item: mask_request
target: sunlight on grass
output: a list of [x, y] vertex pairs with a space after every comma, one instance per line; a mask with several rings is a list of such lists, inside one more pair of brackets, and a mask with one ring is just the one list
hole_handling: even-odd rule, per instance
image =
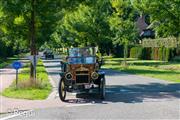
[[166, 62], [162, 61], [148, 60], [140, 60], [129, 58], [127, 58], [127, 62], [128, 64], [127, 68], [125, 68], [121, 65], [123, 60], [123, 58], [113, 58], [109, 57], [111, 58], [105, 58], [105, 65], [103, 65], [103, 68], [108, 68], [121, 71], [124, 72], [126, 72], [134, 74], [146, 76], [156, 78], [173, 82], [180, 82], [180, 63], [176, 62]]

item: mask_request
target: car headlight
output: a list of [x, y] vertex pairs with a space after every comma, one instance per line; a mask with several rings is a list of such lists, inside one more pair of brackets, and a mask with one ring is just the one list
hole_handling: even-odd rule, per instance
[[68, 73], [66, 73], [65, 77], [67, 80], [71, 80], [73, 76], [72, 75], [69, 71]]
[[93, 72], [91, 75], [92, 79], [98, 79], [99, 75], [97, 72]]

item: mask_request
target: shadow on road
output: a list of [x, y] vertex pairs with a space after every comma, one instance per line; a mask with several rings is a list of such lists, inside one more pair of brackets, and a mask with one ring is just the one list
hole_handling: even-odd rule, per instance
[[180, 98], [180, 84], [166, 84], [154, 83], [150, 83], [152, 84], [141, 85], [143, 84], [127, 85], [122, 86], [120, 85], [115, 85], [107, 86], [106, 89], [106, 96], [105, 100], [101, 100], [98, 95], [97, 92], [88, 94], [86, 93], [78, 94], [76, 95], [77, 99], [67, 99], [67, 101], [65, 102], [72, 103], [80, 104], [85, 103], [92, 103], [96, 104], [99, 103], [104, 104], [121, 102], [126, 103], [138, 103], [146, 101], [163, 100], [169, 100], [175, 98]]

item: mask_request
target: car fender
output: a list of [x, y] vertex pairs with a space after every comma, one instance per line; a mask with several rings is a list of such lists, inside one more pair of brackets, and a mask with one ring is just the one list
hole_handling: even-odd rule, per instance
[[62, 77], [66, 76], [65, 75], [65, 74], [66, 73], [62, 72], [58, 74]]
[[98, 73], [100, 77], [101, 78], [105, 76], [105, 72], [103, 71], [98, 71]]

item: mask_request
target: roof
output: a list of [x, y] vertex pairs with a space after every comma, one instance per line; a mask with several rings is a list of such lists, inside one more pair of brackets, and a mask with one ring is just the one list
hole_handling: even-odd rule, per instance
[[145, 21], [145, 15], [143, 15], [139, 17], [136, 23], [137, 26], [139, 30], [139, 34], [140, 33], [145, 29], [149, 26], [148, 25]]

